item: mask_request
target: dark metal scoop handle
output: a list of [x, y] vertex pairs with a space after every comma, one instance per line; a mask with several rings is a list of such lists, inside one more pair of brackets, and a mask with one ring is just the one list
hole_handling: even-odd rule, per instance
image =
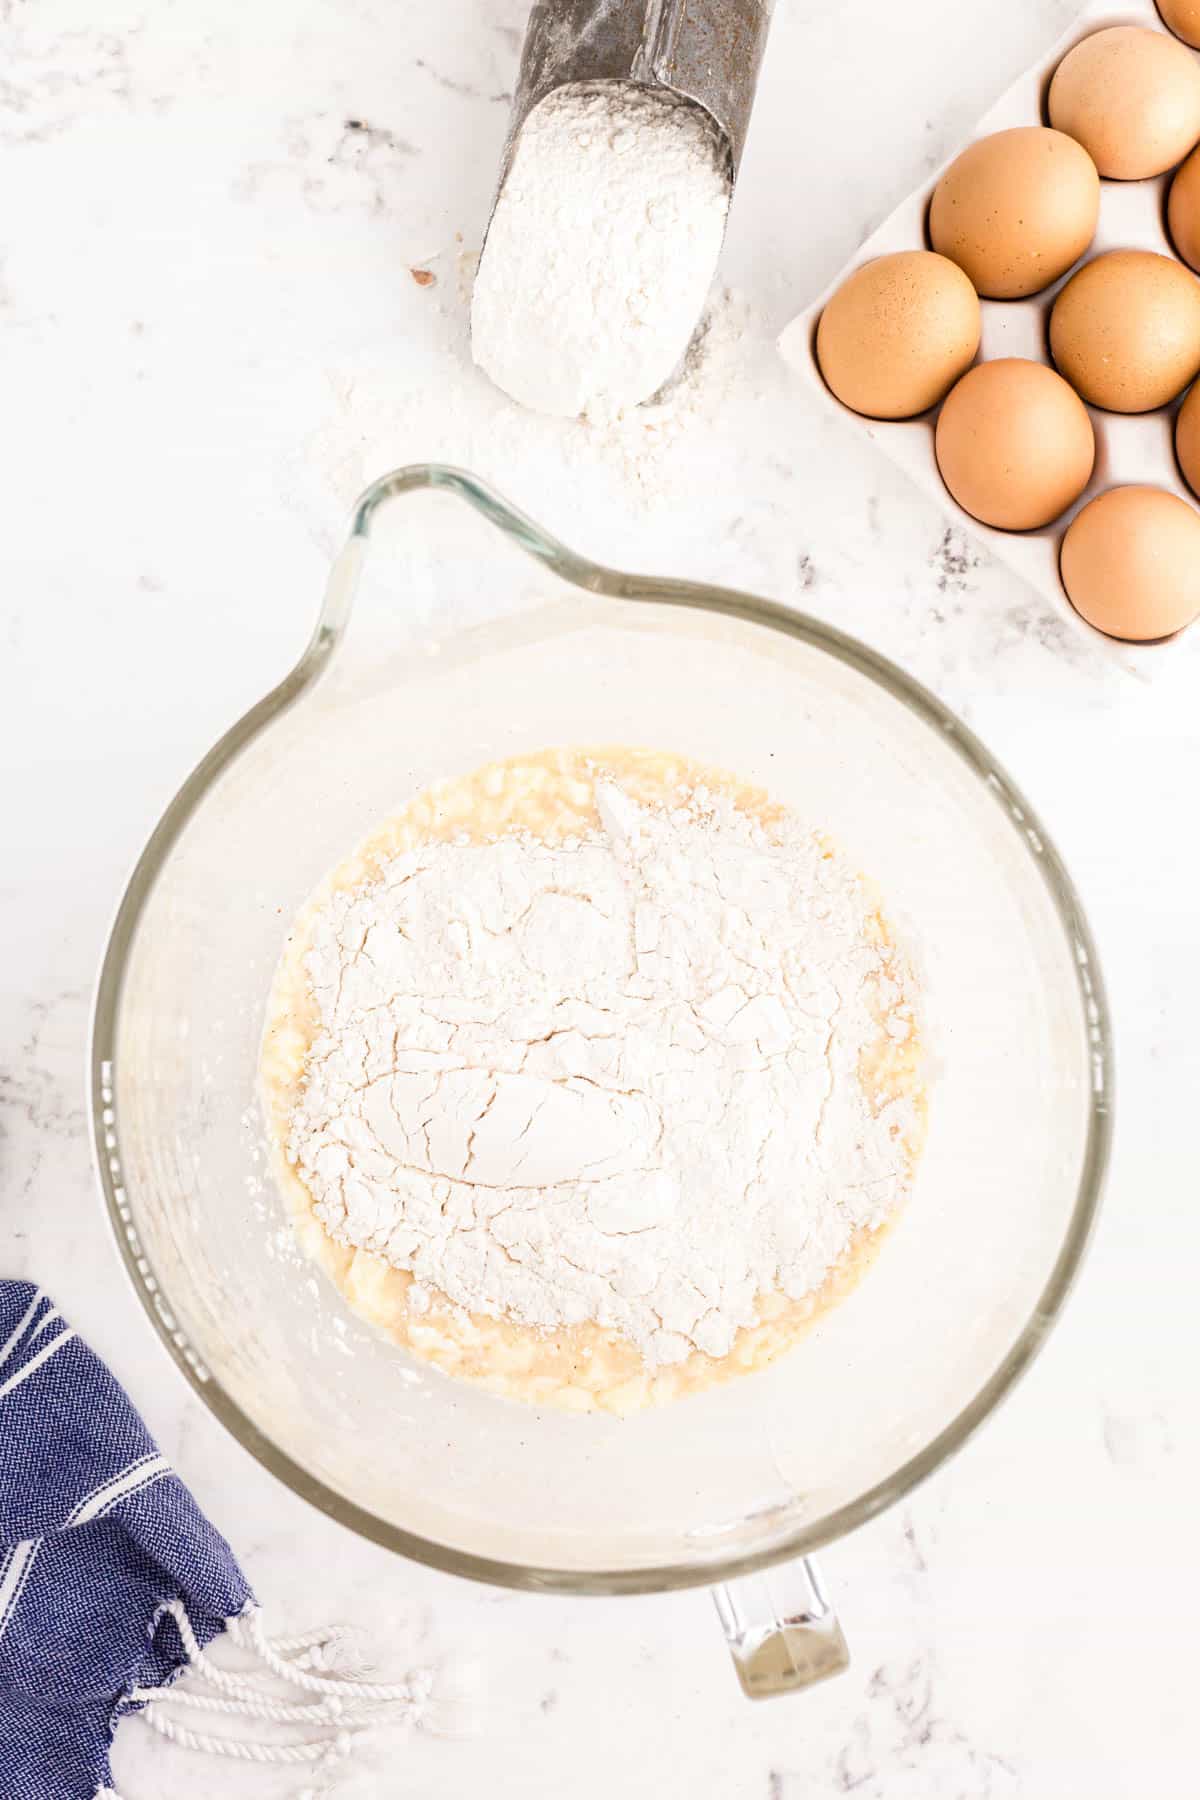
[[603, 81], [625, 81], [665, 89], [702, 107], [713, 119], [728, 145], [731, 179], [736, 179], [749, 123], [774, 0], [535, 0], [528, 23], [497, 191], [505, 179], [518, 135], [529, 113], [553, 91], [566, 85]]

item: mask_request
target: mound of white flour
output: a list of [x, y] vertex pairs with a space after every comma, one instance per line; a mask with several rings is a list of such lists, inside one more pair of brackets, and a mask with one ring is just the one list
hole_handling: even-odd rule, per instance
[[525, 121], [492, 218], [475, 282], [471, 318], [473, 358], [501, 389], [530, 409], [563, 416], [612, 416], [655, 395], [681, 362], [701, 315], [720, 253], [730, 196], [727, 151], [716, 127], [700, 109], [668, 95], [621, 82], [561, 89], [550, 95]]
[[798, 1298], [815, 1289], [859, 1229], [881, 1223], [908, 1186], [907, 1102], [874, 1108], [860, 1081], [860, 1062], [885, 1030], [903, 1039], [913, 1024], [898, 958], [879, 945], [863, 886], [812, 837], [792, 829], [778, 842], [726, 798], [698, 794], [674, 810], [647, 810], [608, 782], [597, 788], [602, 831], [554, 846], [526, 837], [432, 844], [396, 858], [367, 889], [336, 894], [316, 916], [305, 965], [320, 1018], [287, 1148], [329, 1234], [414, 1273], [417, 1308], [434, 1288], [464, 1309], [548, 1329], [592, 1319], [630, 1338], [652, 1365], [682, 1360], [694, 1347], [720, 1358], [770, 1289]]

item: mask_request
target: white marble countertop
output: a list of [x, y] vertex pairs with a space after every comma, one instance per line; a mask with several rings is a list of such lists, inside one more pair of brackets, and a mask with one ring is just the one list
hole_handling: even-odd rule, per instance
[[[613, 459], [585, 442], [564, 481], [553, 434], [531, 424], [517, 456], [496, 467], [476, 423], [416, 404], [412, 391], [462, 356], [465, 272], [484, 223], [526, 0], [277, 0], [160, 4], [14, 0], [0, 7], [5, 202], [0, 237], [3, 391], [4, 979], [0, 1013], [0, 1274], [35, 1275], [126, 1381], [168, 1454], [230, 1539], [280, 1628], [350, 1615], [405, 1657], [477, 1656], [487, 1680], [472, 1730], [454, 1741], [419, 1733], [396, 1743], [382, 1769], [329, 1791], [349, 1795], [720, 1796], [720, 1800], [789, 1800], [849, 1792], [889, 1800], [1181, 1796], [1194, 1790], [1195, 1711], [1184, 1689], [1200, 1602], [1194, 1523], [1200, 1456], [1195, 1398], [1200, 977], [1195, 969], [1200, 733], [1195, 646], [1183, 646], [1161, 684], [1115, 671], [838, 420], [821, 420], [769, 350], [774, 333], [1071, 15], [1071, 0], [781, 1], [723, 270], [751, 310], [755, 373], [732, 380], [718, 431], [692, 431], [653, 498], [634, 494]], [[1118, 1136], [1106, 1207], [1081, 1285], [1036, 1369], [967, 1452], [910, 1500], [823, 1558], [854, 1653], [852, 1672], [812, 1694], [755, 1708], [740, 1697], [705, 1594], [604, 1602], [517, 1597], [409, 1566], [350, 1536], [285, 1491], [227, 1438], [166, 1360], [119, 1271], [88, 1163], [83, 1058], [91, 988], [111, 913], [132, 860], [176, 784], [220, 730], [287, 667], [307, 632], [346, 502], [361, 477], [412, 456], [468, 456], [587, 551], [767, 591], [835, 620], [900, 661], [966, 716], [1034, 798], [1076, 877], [1099, 939], [1118, 1023]], [[116, 1769], [126, 1799], [294, 1793], [295, 1782], [212, 1768], [126, 1724]]]

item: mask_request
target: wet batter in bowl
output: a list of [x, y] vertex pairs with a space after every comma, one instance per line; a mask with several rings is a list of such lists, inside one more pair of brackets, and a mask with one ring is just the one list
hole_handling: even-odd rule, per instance
[[292, 928], [274, 984], [262, 1054], [262, 1086], [282, 1187], [302, 1241], [362, 1316], [445, 1371], [534, 1404], [624, 1412], [686, 1393], [771, 1361], [858, 1278], [911, 1185], [924, 1119], [914, 981], [870, 887], [822, 837], [737, 779], [669, 755], [625, 749], [569, 749], [499, 763], [429, 789], [379, 829], [321, 885]]

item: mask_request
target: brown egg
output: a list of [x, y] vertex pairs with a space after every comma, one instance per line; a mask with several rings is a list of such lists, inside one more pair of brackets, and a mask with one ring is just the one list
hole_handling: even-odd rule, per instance
[[1200, 513], [1182, 499], [1162, 489], [1145, 485], [1112, 488], [1085, 505], [1068, 528], [1061, 549], [1061, 576], [1072, 605], [1092, 625], [1109, 636], [1134, 641], [1151, 641], [1176, 633], [1200, 615]]
[[1194, 47], [1200, 48], [1200, 0], [1156, 0], [1158, 10], [1165, 23], [1175, 35]]
[[984, 524], [1019, 532], [1047, 525], [1076, 500], [1087, 485], [1094, 464], [1095, 444], [1091, 422], [1083, 403], [1063, 379], [1044, 364], [1018, 359], [1001, 359], [976, 365], [953, 387], [939, 415], [935, 440], [937, 462], [947, 489], [962, 508]]
[[1173, 177], [1168, 202], [1168, 225], [1174, 247], [1179, 255], [1196, 270], [1200, 272], [1200, 149], [1196, 149]]
[[886, 254], [854, 271], [826, 304], [817, 329], [817, 359], [825, 381], [839, 400], [856, 412], [879, 419], [901, 419], [919, 414], [937, 403], [970, 364], [978, 348], [982, 323], [978, 296], [964, 272], [946, 258], [925, 250]]
[[1200, 139], [1200, 64], [1180, 42], [1155, 29], [1118, 25], [1095, 33], [1079, 42], [1060, 63], [1051, 82], [1048, 104], [1050, 124], [1079, 141], [1089, 152], [1102, 176], [1133, 181], [1161, 174], [1183, 159]]
[[1145, 251], [1114, 251], [1091, 260], [1072, 277], [1055, 300], [1050, 319], [1050, 345], [1055, 364], [1084, 400], [1113, 412], [1136, 413], [1159, 408], [1174, 399], [1200, 370], [1200, 281], [1172, 258]]
[[1007, 300], [1032, 295], [1056, 280], [1089, 248], [1099, 216], [1100, 182], [1094, 163], [1082, 146], [1060, 132], [1035, 125], [1000, 131], [971, 144], [949, 167], [935, 188], [929, 215], [930, 240], [935, 250], [952, 259], [966, 272], [981, 295]]
[[1195, 493], [1200, 497], [1200, 382], [1189, 391], [1177, 419], [1175, 440], [1178, 459], [1184, 478]]

